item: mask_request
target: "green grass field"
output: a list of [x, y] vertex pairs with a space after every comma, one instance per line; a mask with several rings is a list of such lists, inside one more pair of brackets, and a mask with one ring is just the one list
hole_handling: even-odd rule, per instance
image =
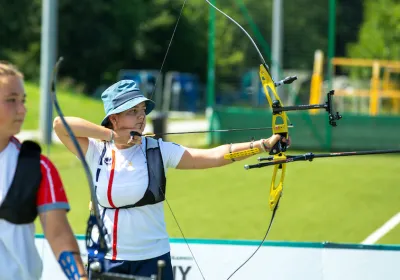
[[[57, 93], [57, 97], [63, 113], [67, 116], [78, 116], [96, 123], [100, 123], [104, 116], [104, 108], [101, 100], [97, 100], [80, 93], [76, 93], [59, 86]], [[40, 108], [39, 89], [37, 84], [26, 82], [25, 87], [27, 95], [27, 103], [28, 111], [26, 119], [24, 123], [23, 130], [33, 130], [38, 129], [40, 116], [39, 114]], [[191, 119], [204, 119], [204, 115], [200, 114], [192, 117]], [[183, 118], [175, 115], [173, 120], [180, 120]], [[56, 112], [54, 111], [53, 115], [55, 116]]]
[[[400, 166], [400, 156], [366, 156], [361, 157], [326, 159], [288, 164], [284, 193], [274, 224], [269, 236], [269, 240], [302, 241], [326, 241], [359, 243], [399, 211], [400, 191], [397, 185], [398, 180], [396, 174]], [[256, 158], [252, 158], [220, 168], [205, 170], [170, 170], [167, 177], [168, 185], [167, 198], [186, 236], [192, 238], [235, 239], [261, 239], [266, 229], [271, 213], [267, 204], [269, 187], [272, 172], [271, 168], [244, 170], [243, 164], [255, 162]], [[87, 208], [89, 197], [88, 188], [80, 162], [62, 146], [56, 145], [50, 149], [50, 157], [59, 169], [66, 188], [72, 209], [68, 216], [76, 234], [84, 234], [88, 212]], [[171, 237], [182, 237], [167, 206], [166, 209], [167, 225]], [[400, 242], [400, 228], [397, 227], [377, 243], [395, 244]]]
[[[323, 241], [359, 243], [399, 211], [400, 193], [398, 174], [400, 167], [400, 156], [385, 155], [326, 159], [318, 159], [313, 162], [303, 162], [288, 164], [284, 190], [280, 205], [268, 239], [290, 241]], [[243, 164], [257, 162], [255, 157], [223, 167], [206, 170], [169, 170], [167, 177], [168, 184], [167, 199], [186, 237], [193, 238], [260, 240], [264, 235], [272, 212], [268, 209], [268, 194], [272, 172], [272, 168], [244, 170]], [[84, 234], [88, 212], [89, 190], [80, 162], [61, 145], [53, 145], [50, 150], [50, 156], [60, 171], [72, 209], [68, 215], [70, 221], [76, 234]], [[83, 117], [93, 121], [99, 121], [103, 115], [103, 108], [100, 102], [72, 93], [60, 92], [59, 99], [65, 113]], [[33, 129], [37, 128], [38, 110], [37, 88], [31, 84], [27, 85], [29, 114], [24, 129]], [[203, 141], [205, 136], [185, 135], [167, 139], [189, 146]], [[400, 227], [396, 227], [379, 241], [380, 244], [400, 244]], [[168, 229], [171, 237], [182, 237], [167, 206], [165, 210]], [[39, 225], [36, 232], [42, 232]]]
[[[92, 98], [87, 97], [82, 94], [78, 94], [61, 88], [57, 90], [58, 101], [65, 115], [79, 116], [94, 122], [101, 122], [104, 114], [104, 109], [102, 103]], [[38, 85], [28, 82], [25, 83], [25, 88], [27, 95], [27, 106], [28, 110], [25, 122], [24, 123], [23, 130], [33, 130], [39, 128], [39, 113], [40, 109], [39, 90]]]

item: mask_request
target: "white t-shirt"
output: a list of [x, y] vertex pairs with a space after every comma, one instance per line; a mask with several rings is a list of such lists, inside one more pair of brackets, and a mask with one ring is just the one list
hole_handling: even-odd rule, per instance
[[[13, 224], [0, 218], [0, 280], [36, 280], [40, 278], [42, 273], [42, 262], [35, 245], [35, 227], [34, 223], [18, 225]], [[38, 212], [40, 213], [55, 209], [69, 209], [69, 207], [59, 174], [50, 160], [41, 155], [41, 167], [42, 177], [37, 197], [37, 202]], [[16, 138], [12, 138], [6, 148], [0, 152], [0, 205], [5, 198], [13, 180], [16, 169], [20, 146], [20, 144]]]
[[[114, 144], [107, 143], [107, 151], [103, 158], [103, 164], [99, 166], [99, 160], [104, 147], [104, 142], [89, 138], [89, 144], [86, 159], [90, 167], [96, 187], [96, 194], [100, 205], [100, 213], [104, 215], [103, 220], [108, 233], [111, 237], [111, 249], [105, 258], [116, 260], [144, 260], [160, 256], [170, 251], [169, 238], [164, 219], [164, 211], [163, 202], [155, 204], [125, 209], [103, 209], [101, 205], [105, 207], [116, 207], [134, 204], [142, 198], [148, 186], [148, 170], [146, 160], [146, 141], [143, 137], [141, 146], [136, 145], [126, 149], [118, 150]], [[160, 139], [159, 144], [163, 160], [165, 175], [168, 168], [176, 168], [186, 148], [171, 142], [165, 142]], [[115, 167], [112, 166], [113, 153], [115, 160]], [[97, 176], [97, 170], [100, 166], [101, 171]]]

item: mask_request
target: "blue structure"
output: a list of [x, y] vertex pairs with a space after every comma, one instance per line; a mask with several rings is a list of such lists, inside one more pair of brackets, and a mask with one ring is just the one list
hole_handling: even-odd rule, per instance
[[241, 80], [241, 94], [240, 99], [246, 101], [247, 101], [254, 106], [262, 106], [266, 105], [267, 101], [267, 100], [263, 91], [262, 85], [260, 80], [258, 71], [254, 69], [253, 69], [244, 73]]
[[200, 97], [200, 85], [198, 76], [193, 74], [188, 73], [172, 72], [168, 72], [165, 76], [164, 97], [163, 110], [168, 111], [170, 110], [175, 111], [180, 111], [195, 112], [199, 109], [198, 105]]

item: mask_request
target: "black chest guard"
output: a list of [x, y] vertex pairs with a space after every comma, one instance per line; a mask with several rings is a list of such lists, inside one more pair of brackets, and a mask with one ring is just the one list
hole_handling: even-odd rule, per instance
[[42, 176], [41, 173], [40, 161], [41, 149], [39, 145], [31, 141], [24, 141], [21, 146], [15, 174], [11, 185], [4, 200], [0, 206], [0, 218], [14, 224], [26, 224], [34, 222], [38, 214], [37, 209], [37, 193], [39, 189]]
[[[100, 205], [104, 208], [109, 209], [122, 209], [145, 206], [155, 204], [161, 202], [165, 200], [166, 188], [166, 180], [162, 156], [158, 141], [152, 138], [146, 138], [146, 158], [148, 173], [148, 177], [149, 181], [148, 186], [142, 198], [138, 202], [114, 208], [112, 207], [107, 207]], [[106, 143], [104, 146], [99, 162], [99, 166], [96, 173], [96, 185], [98, 182], [99, 176], [103, 162], [104, 155], [106, 154]]]

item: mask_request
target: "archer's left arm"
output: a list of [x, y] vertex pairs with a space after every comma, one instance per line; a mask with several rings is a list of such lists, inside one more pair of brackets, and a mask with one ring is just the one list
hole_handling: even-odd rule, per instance
[[[214, 148], [208, 149], [199, 149], [187, 148], [182, 157], [179, 163], [176, 168], [179, 169], [204, 169], [224, 166], [233, 162], [231, 159], [225, 159], [223, 155], [233, 152], [239, 152], [245, 150], [250, 149], [252, 143], [253, 148], [257, 148], [262, 152], [267, 151], [277, 143], [282, 137], [278, 135], [274, 135], [267, 139], [262, 139], [257, 141], [251, 142], [238, 143], [228, 144], [222, 145]], [[252, 155], [244, 156], [235, 159], [235, 161], [239, 161], [247, 158]]]
[[[71, 275], [67, 279], [75, 279], [79, 277], [79, 279], [85, 279], [85, 269], [80, 254], [77, 242], [67, 218], [67, 211], [70, 209], [64, 188], [58, 171], [52, 162], [47, 157], [41, 156], [41, 166], [42, 178], [37, 196], [37, 203], [40, 220], [46, 238], [50, 245], [56, 259], [60, 262], [60, 255], [64, 261], [62, 263], [68, 263], [68, 269], [70, 272], [71, 262], [68, 260], [74, 260], [71, 264], [76, 264], [75, 276]], [[67, 275], [65, 269], [61, 266], [65, 274]], [[78, 271], [79, 276], [77, 276], [76, 270]]]
[[68, 222], [65, 209], [56, 209], [40, 213], [40, 218], [46, 239], [47, 239], [57, 260], [59, 260], [61, 253], [66, 252], [73, 252], [73, 256], [78, 269], [79, 275], [85, 275], [85, 269], [80, 256], [80, 251], [76, 239], [70, 226]]

